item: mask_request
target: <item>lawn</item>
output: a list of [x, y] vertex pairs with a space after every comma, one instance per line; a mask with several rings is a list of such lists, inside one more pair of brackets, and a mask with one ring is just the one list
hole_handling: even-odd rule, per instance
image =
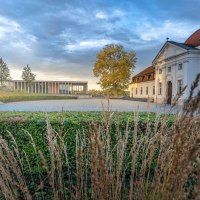
[[73, 99], [77, 99], [77, 97], [73, 96], [63, 96], [47, 94], [31, 94], [21, 91], [6, 91], [0, 90], [0, 102], [11, 102], [24, 101], [47, 100], [58, 100]]

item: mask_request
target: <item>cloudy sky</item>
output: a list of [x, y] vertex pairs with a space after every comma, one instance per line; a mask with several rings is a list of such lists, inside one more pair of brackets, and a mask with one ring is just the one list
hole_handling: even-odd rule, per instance
[[135, 50], [138, 58], [135, 73], [150, 65], [155, 56], [166, 40], [168, 36], [172, 41], [183, 42], [196, 30], [200, 28], [200, 16], [199, 12], [200, 4], [200, 0], [0, 0], [0, 55], [9, 66], [13, 79], [21, 79], [21, 70], [28, 64], [37, 75], [37, 80], [85, 80], [89, 82], [89, 89], [93, 88], [97, 88], [96, 84], [97, 80], [93, 76], [92, 70], [97, 54], [104, 45], [111, 43], [122, 44], [128, 52], [130, 50]]

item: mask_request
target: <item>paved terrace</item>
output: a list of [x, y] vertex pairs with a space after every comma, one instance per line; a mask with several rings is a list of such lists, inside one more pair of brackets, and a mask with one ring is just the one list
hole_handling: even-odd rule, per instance
[[[148, 106], [146, 102], [142, 102], [117, 99], [111, 99], [108, 107], [108, 100], [104, 99], [76, 99], [74, 100], [55, 100], [33, 101], [17, 102], [7, 103], [3, 104], [2, 102], [0, 105], [0, 111], [41, 111], [45, 112], [62, 111], [62, 110], [67, 111], [102, 111], [108, 108], [109, 107], [111, 111], [128, 112], [135, 112], [133, 111], [145, 112], [148, 110]], [[175, 109], [171, 111], [171, 107], [168, 105], [161, 105], [153, 103], [149, 103], [149, 108], [150, 112], [169, 113], [175, 113]]]

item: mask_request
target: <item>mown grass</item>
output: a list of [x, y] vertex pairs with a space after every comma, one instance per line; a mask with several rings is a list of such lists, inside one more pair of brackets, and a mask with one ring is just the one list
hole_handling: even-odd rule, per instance
[[20, 91], [8, 91], [0, 90], [0, 102], [9, 102], [26, 101], [44, 100], [58, 100], [73, 99], [77, 99], [77, 97], [73, 96], [63, 96], [47, 94], [30, 94], [26, 92]]

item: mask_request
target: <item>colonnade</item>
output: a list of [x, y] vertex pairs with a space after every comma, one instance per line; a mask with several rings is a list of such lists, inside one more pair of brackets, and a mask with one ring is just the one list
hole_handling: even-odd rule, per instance
[[29, 84], [24, 81], [11, 80], [13, 81], [11, 81], [13, 89], [18, 90], [22, 90], [26, 91], [30, 93], [34, 93], [51, 94], [71, 94], [86, 93], [88, 89], [88, 84], [87, 82], [75, 81], [35, 81], [31, 84]]

